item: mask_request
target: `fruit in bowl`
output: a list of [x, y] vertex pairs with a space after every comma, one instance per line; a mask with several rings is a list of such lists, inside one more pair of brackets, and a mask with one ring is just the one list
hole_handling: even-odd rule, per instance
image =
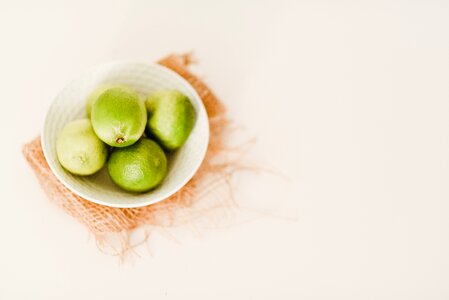
[[[119, 187], [128, 192], [146, 192], [158, 186], [163, 180], [167, 173], [167, 157], [164, 151], [173, 151], [180, 148], [186, 141], [195, 123], [195, 111], [188, 97], [176, 90], [161, 90], [149, 95], [145, 103], [133, 89], [124, 85], [108, 85], [99, 87], [91, 93], [86, 103], [86, 111], [90, 119], [82, 119], [71, 122], [64, 127], [57, 139], [57, 153], [60, 164], [68, 171], [75, 175], [91, 175], [97, 172], [106, 164], [108, 173], [112, 181]], [[146, 127], [148, 137], [154, 137], [155, 141], [143, 135]], [[111, 146], [111, 152], [108, 159], [108, 150], [107, 145]]]
[[[46, 115], [41, 138], [43, 152], [50, 168], [53, 173], [65, 187], [75, 194], [89, 201], [106, 206], [125, 208], [146, 206], [166, 199], [181, 189], [195, 174], [205, 157], [208, 146], [209, 136], [209, 125], [207, 113], [201, 98], [189, 82], [173, 71], [161, 65], [145, 62], [124, 61], [107, 63], [93, 68], [71, 81], [59, 92], [51, 104]], [[107, 139], [103, 140], [96, 133], [92, 118], [92, 110], [97, 101], [108, 90], [117, 88], [121, 90], [132, 90], [123, 94], [137, 94], [142, 106], [138, 103], [137, 107], [145, 107], [146, 100], [164, 91], [183, 94], [193, 106], [194, 112], [193, 127], [180, 147], [170, 150], [162, 145], [162, 139], [157, 137], [154, 129], [149, 130], [148, 122], [155, 111], [147, 112], [143, 122], [145, 130], [140, 137], [138, 129], [135, 137], [127, 131], [125, 139], [135, 140], [134, 144], [123, 147], [110, 146]], [[156, 175], [152, 184], [148, 181], [144, 191], [129, 191], [114, 182], [108, 171], [109, 164], [114, 154], [133, 146], [145, 138], [151, 139], [161, 147], [167, 160], [167, 168], [161, 179]], [[65, 126], [74, 121], [88, 118], [90, 122], [94, 135], [102, 142], [107, 150], [104, 166], [98, 171], [90, 170], [91, 175], [83, 174], [79, 175], [69, 169], [68, 165], [64, 166], [58, 158], [57, 145], [60, 141]], [[107, 108], [107, 120], [97, 120], [103, 122], [109, 133], [114, 126], [107, 122], [115, 119], [115, 113]], [[177, 121], [166, 125], [172, 128], [180, 128], [176, 124], [180, 117], [168, 118], [163, 119]], [[121, 115], [123, 108], [117, 116], [123, 123], [126, 116]], [[61, 152], [67, 152], [78, 143], [74, 143]], [[137, 121], [127, 120], [128, 124], [141, 124]], [[146, 182], [150, 176], [146, 176], [142, 181]], [[155, 172], [148, 172], [152, 177]]]

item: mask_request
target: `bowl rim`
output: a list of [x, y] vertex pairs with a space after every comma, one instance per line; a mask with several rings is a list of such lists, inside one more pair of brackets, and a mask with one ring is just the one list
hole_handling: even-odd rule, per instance
[[[148, 206], [162, 201], [168, 198], [177, 192], [187, 184], [194, 176], [202, 164], [204, 160], [209, 147], [210, 131], [209, 117], [208, 115], [202, 99], [193, 86], [183, 77], [176, 72], [164, 66], [157, 63], [132, 60], [116, 60], [118, 61], [107, 62], [90, 68], [74, 79], [68, 82], [54, 97], [47, 109], [42, 127], [41, 128], [41, 137], [40, 139], [44, 156], [47, 163], [51, 171], [62, 184], [72, 192], [86, 200], [97, 204], [115, 208], [135, 208]], [[163, 72], [169, 73], [170, 75], [175, 77], [185, 84], [186, 88], [197, 98], [199, 103], [198, 108], [201, 114], [204, 114], [206, 118], [205, 126], [206, 134], [205, 146], [200, 156], [201, 158], [197, 160], [196, 164], [178, 185], [178, 186], [165, 195], [155, 197], [150, 201], [134, 204], [136, 203], [123, 203], [115, 204], [96, 199], [79, 191], [66, 182], [55, 168], [49, 158], [48, 147], [45, 141], [45, 129], [48, 121], [50, 109], [54, 104], [57, 98], [65, 88], [85, 76], [98, 69], [110, 67], [117, 65], [124, 65], [127, 64], [138, 64], [156, 68]]]

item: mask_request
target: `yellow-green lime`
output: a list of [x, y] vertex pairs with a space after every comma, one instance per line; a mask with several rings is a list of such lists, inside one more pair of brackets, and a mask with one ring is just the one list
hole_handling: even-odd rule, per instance
[[144, 103], [136, 92], [129, 88], [119, 86], [107, 89], [100, 94], [97, 100], [93, 101], [92, 105], [91, 118], [92, 124], [95, 132], [100, 139], [109, 145], [115, 147], [125, 147], [134, 144], [142, 135], [145, 129], [147, 114]]
[[83, 119], [71, 122], [66, 125], [58, 136], [56, 144], [57, 157], [62, 166], [71, 173], [79, 175], [90, 175], [96, 172], [102, 168], [106, 161], [108, 153], [107, 147], [95, 134], [91, 125], [91, 122], [87, 119]]
[[173, 150], [177, 149], [183, 145], [190, 134], [195, 122], [195, 109], [187, 96], [176, 90], [166, 90], [162, 91], [159, 91], [148, 97], [145, 104], [149, 115], [147, 126], [148, 135], [155, 137], [164, 148], [168, 150]]
[[109, 174], [113, 182], [125, 190], [133, 192], [145, 192], [155, 187], [162, 182], [167, 172], [167, 159], [165, 154], [161, 147], [154, 141], [147, 138], [141, 138], [138, 142], [128, 147], [114, 149], [107, 164]]

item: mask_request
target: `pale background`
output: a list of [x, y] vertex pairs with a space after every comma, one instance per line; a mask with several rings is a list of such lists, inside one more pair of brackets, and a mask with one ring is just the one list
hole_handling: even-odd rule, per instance
[[[192, 1], [60, 1], [0, 2], [1, 161], [0, 254], [0, 299], [405, 299], [449, 299], [449, 1]], [[143, 249], [141, 258], [120, 266], [115, 258], [100, 253], [84, 227], [47, 201], [37, 181], [21, 155], [21, 146], [39, 133], [47, 108], [56, 94], [64, 85], [87, 69], [104, 62], [120, 59], [155, 60], [172, 51], [180, 52], [194, 50], [200, 62], [195, 68], [225, 102], [234, 121], [242, 126], [239, 138], [257, 136], [258, 141], [250, 157], [262, 164], [281, 171], [287, 178], [248, 174], [239, 177], [236, 195], [247, 206], [275, 216], [261, 216], [250, 222], [223, 229], [209, 231], [199, 238], [187, 233], [180, 233], [181, 243], [177, 244], [160, 235], [151, 240], [152, 256]]]

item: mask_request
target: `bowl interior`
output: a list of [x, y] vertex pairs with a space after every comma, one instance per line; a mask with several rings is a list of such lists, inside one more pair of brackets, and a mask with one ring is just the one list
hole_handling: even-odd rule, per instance
[[[99, 204], [115, 207], [139, 207], [155, 203], [169, 197], [187, 183], [198, 169], [206, 153], [209, 135], [209, 128], [207, 114], [199, 96], [189, 83], [173, 71], [159, 65], [146, 63], [123, 62], [104, 65], [92, 70], [68, 85], [58, 94], [47, 113], [42, 134], [42, 145], [46, 159], [50, 167], [59, 180], [72, 191], [86, 199]], [[74, 120], [87, 117], [85, 107], [87, 98], [94, 89], [103, 84], [123, 84], [134, 88], [140, 95], [142, 99], [153, 92], [162, 89], [176, 89], [188, 96], [196, 111], [197, 118], [193, 129], [187, 141], [180, 149], [169, 155], [169, 162], [167, 175], [163, 182], [156, 188], [148, 192], [139, 194], [126, 192], [117, 187], [110, 179], [105, 168], [93, 175], [85, 177], [73, 175], [68, 172], [59, 164], [56, 153], [56, 141], [59, 134], [66, 124]]]

